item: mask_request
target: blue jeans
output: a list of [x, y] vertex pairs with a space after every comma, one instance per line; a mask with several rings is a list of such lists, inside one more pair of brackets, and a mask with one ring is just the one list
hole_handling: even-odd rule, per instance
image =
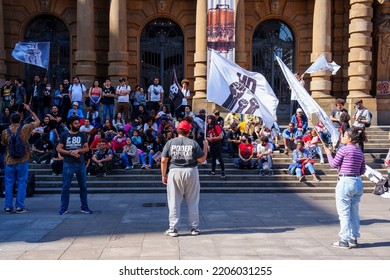
[[75, 101], [78, 102], [78, 106], [79, 104], [78, 109], [80, 109], [82, 111], [84, 111], [84, 102], [82, 101]]
[[[310, 174], [314, 174], [315, 172], [313, 165], [310, 163], [306, 163], [305, 166], [305, 168], [309, 170]], [[298, 177], [299, 177], [303, 175], [302, 172], [301, 168], [296, 168], [295, 170], [297, 178]]]
[[95, 111], [99, 112], [100, 102], [96, 103], [96, 104], [92, 102], [92, 100], [95, 102], [100, 98], [97, 96], [93, 96], [92, 99], [90, 103], [91, 107], [92, 107], [96, 110]]
[[363, 188], [362, 179], [360, 176], [356, 177], [346, 177], [340, 176], [337, 184], [335, 192], [336, 198], [336, 206], [339, 217], [340, 223], [340, 230], [339, 235], [341, 240], [346, 241], [360, 237], [360, 232], [359, 203], [363, 194]]
[[107, 118], [107, 111], [109, 114], [109, 118], [108, 118], [109, 120], [113, 120], [114, 114], [114, 104], [107, 104], [109, 105], [103, 104], [103, 116], [101, 122], [103, 123], [107, 120], [106, 116]]
[[76, 172], [76, 176], [80, 190], [81, 209], [88, 208], [87, 195], [86, 174], [86, 170], [85, 163], [75, 163], [63, 162], [63, 181], [61, 197], [61, 210], [67, 210], [69, 205], [70, 188], [73, 176]]
[[264, 160], [264, 158], [258, 159], [258, 167], [261, 171], [263, 168], [263, 164], [266, 160], [268, 163], [269, 169], [272, 169], [273, 162], [272, 157], [269, 153]]
[[16, 180], [18, 189], [17, 193], [16, 204], [15, 203], [16, 208], [21, 208], [21, 209], [25, 208], [25, 204], [26, 192], [28, 176], [28, 161], [17, 164], [9, 165], [5, 165], [5, 177], [4, 181], [5, 187], [5, 208], [13, 209], [13, 189]]

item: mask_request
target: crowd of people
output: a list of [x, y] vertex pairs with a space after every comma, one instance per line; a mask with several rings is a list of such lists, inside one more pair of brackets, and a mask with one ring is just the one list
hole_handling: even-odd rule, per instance
[[[231, 112], [223, 119], [217, 109], [212, 114], [206, 117], [206, 112], [203, 108], [196, 115], [188, 104], [189, 93], [189, 80], [183, 80], [179, 89], [182, 93], [182, 105], [174, 110], [164, 102], [164, 89], [159, 83], [159, 79], [155, 78], [145, 93], [143, 86], [137, 85], [133, 91], [124, 78], [119, 79], [117, 88], [113, 87], [110, 79], [106, 79], [102, 86], [96, 79], [89, 88], [74, 76], [72, 85], [67, 78], [56, 90], [44, 78], [41, 82], [40, 76], [35, 76], [33, 84], [28, 85], [20, 79], [15, 79], [14, 84], [9, 78], [1, 89], [2, 105], [1, 124], [2, 130], [9, 125], [11, 114], [16, 111], [23, 112], [23, 104], [29, 104], [40, 120], [40, 124], [32, 132], [28, 141], [32, 147], [31, 159], [34, 164], [46, 163], [51, 164], [54, 174], [60, 174], [62, 170], [63, 158], [56, 149], [62, 133], [69, 130], [68, 119], [76, 115], [80, 120], [80, 132], [85, 134], [90, 150], [84, 155], [88, 175], [104, 176], [116, 165], [128, 171], [135, 168], [148, 169], [159, 166], [161, 153], [166, 142], [178, 136], [176, 129], [179, 122], [184, 119], [193, 124], [189, 137], [197, 141], [201, 148], [203, 139], [207, 139], [209, 143], [211, 166], [210, 175], [216, 175], [216, 169], [219, 164], [221, 178], [226, 178], [226, 172], [222, 152], [228, 152], [236, 168], [259, 168], [259, 175], [273, 175], [273, 151], [280, 149], [279, 142], [283, 142], [285, 155], [292, 153], [290, 171], [300, 181], [304, 180], [306, 168], [313, 176], [313, 180], [318, 180], [315, 174], [313, 158], [319, 157], [321, 165], [325, 162], [321, 147], [321, 143], [338, 147], [339, 143], [331, 143], [331, 137], [322, 123], [309, 124], [309, 119], [301, 108], [297, 109], [286, 129], [281, 131], [276, 121], [271, 128], [263, 125], [260, 118], [246, 114], [241, 121], [241, 115]], [[330, 113], [330, 118], [336, 128], [343, 134], [349, 127], [350, 116], [344, 107], [345, 101], [338, 98], [335, 103], [336, 107]], [[371, 122], [371, 115], [360, 99], [357, 103], [353, 126], [362, 127]]]
[[[331, 245], [341, 248], [357, 247], [360, 230], [358, 207], [363, 191], [361, 176], [365, 172], [364, 143], [367, 139], [364, 130], [370, 126], [372, 116], [361, 100], [355, 101], [356, 111], [353, 117], [353, 128], [349, 127], [350, 116], [344, 106], [344, 100], [336, 99], [336, 108], [330, 112], [330, 119], [341, 134], [341, 139], [333, 144], [329, 133], [321, 122], [313, 125], [301, 108], [297, 109], [286, 129], [281, 131], [276, 121], [271, 127], [266, 127], [258, 117], [250, 115], [241, 116], [233, 112], [222, 118], [218, 110], [207, 116], [204, 108], [197, 113], [192, 112], [187, 100], [190, 96], [188, 80], [183, 80], [180, 89], [183, 104], [173, 111], [164, 102], [164, 91], [156, 77], [146, 92], [138, 84], [133, 92], [123, 77], [116, 88], [112, 87], [110, 79], [106, 79], [102, 87], [96, 79], [89, 89], [75, 76], [71, 85], [66, 78], [56, 91], [45, 79], [41, 82], [38, 75], [30, 87], [22, 79], [7, 80], [1, 91], [2, 113], [0, 117], [2, 134], [0, 167], [5, 170], [5, 213], [13, 213], [13, 187], [17, 181], [16, 213], [28, 213], [25, 202], [29, 159], [33, 164], [50, 163], [54, 174], [63, 174], [63, 181], [59, 216], [68, 212], [71, 181], [75, 173], [80, 189], [81, 213], [93, 214], [88, 205], [86, 175], [106, 176], [115, 164], [126, 170], [134, 169], [138, 164], [142, 170], [160, 166], [163, 184], [167, 184], [169, 215], [169, 227], [164, 233], [169, 236], [178, 236], [177, 228], [179, 223], [182, 198], [187, 201], [192, 236], [199, 234], [199, 176], [196, 164], [207, 164], [207, 154], [211, 159], [210, 176], [214, 176], [219, 164], [221, 178], [225, 178], [226, 174], [222, 151], [228, 152], [236, 168], [258, 168], [260, 175], [273, 175], [273, 152], [280, 149], [279, 141], [283, 141], [285, 154], [292, 152], [292, 161], [288, 171], [301, 182], [307, 172], [311, 174], [313, 181], [319, 181], [314, 166], [314, 157], [319, 156], [320, 164], [324, 164], [323, 148], [331, 167], [340, 169], [336, 191], [336, 205], [340, 220], [340, 240]], [[18, 152], [22, 147], [26, 151], [17, 156]], [[331, 149], [337, 150], [334, 159]]]

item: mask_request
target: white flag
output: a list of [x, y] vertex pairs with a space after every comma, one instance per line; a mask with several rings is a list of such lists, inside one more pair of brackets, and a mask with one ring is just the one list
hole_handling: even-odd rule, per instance
[[15, 45], [14, 51], [13, 49], [12, 56], [17, 60], [29, 64], [37, 66], [48, 69], [49, 65], [50, 47], [50, 42], [20, 42]]
[[316, 114], [321, 122], [327, 129], [331, 135], [332, 144], [336, 145], [339, 139], [340, 134], [338, 130], [334, 126], [327, 114], [324, 111], [315, 101], [309, 94], [299, 81], [290, 70], [283, 62], [279, 57], [276, 57], [277, 60], [288, 83], [293, 93], [295, 93], [294, 96], [307, 116], [310, 117], [311, 114]]
[[233, 112], [254, 115], [260, 117], [267, 126], [271, 128], [276, 118], [276, 110], [279, 102], [272, 89], [269, 85], [264, 76], [258, 73], [248, 71], [242, 68], [233, 62], [223, 57], [215, 51], [212, 50], [210, 70], [207, 83], [207, 99]]
[[332, 63], [328, 63], [326, 59], [324, 54], [321, 54], [313, 63], [304, 73], [312, 73], [320, 71], [328, 70], [332, 72], [332, 75], [336, 75], [337, 72], [340, 68], [339, 64], [338, 66], [334, 61]]

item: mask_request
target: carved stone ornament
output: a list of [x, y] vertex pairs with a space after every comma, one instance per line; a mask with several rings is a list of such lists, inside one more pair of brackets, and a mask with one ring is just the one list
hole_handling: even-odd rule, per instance
[[50, 8], [50, 0], [40, 0], [40, 6], [41, 10], [49, 10]]
[[166, 5], [166, 0], [156, 0], [157, 4], [158, 10], [163, 11], [165, 9]]
[[279, 0], [271, 0], [271, 8], [273, 11], [277, 11], [279, 10], [280, 2]]

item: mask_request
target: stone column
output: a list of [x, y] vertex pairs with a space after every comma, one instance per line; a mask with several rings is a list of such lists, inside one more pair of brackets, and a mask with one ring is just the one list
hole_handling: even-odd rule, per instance
[[373, 7], [372, 9], [373, 0], [350, 0], [351, 9], [350, 7], [349, 44], [349, 55], [348, 59], [349, 65], [348, 71], [349, 83], [348, 81], [349, 98], [369, 97], [369, 92], [371, 88], [371, 66], [370, 62], [372, 61], [372, 35], [373, 25], [372, 21], [373, 15]]
[[349, 61], [348, 75], [349, 79], [348, 84], [348, 88], [349, 94], [347, 100], [349, 112], [354, 112], [354, 102], [358, 99], [363, 99], [364, 105], [372, 111], [376, 111], [376, 101], [370, 96], [371, 82], [371, 77], [372, 71], [371, 67], [372, 55], [372, 37], [373, 25], [372, 21], [373, 17], [373, 0], [350, 0], [350, 11], [349, 16], [350, 20], [349, 29], [349, 50], [348, 63]]
[[88, 0], [77, 0], [77, 50], [75, 53], [75, 59], [76, 63], [75, 70], [75, 75], [79, 76], [81, 81], [87, 88], [91, 86], [94, 79], [96, 75], [96, 63], [95, 40], [95, 32], [94, 28], [95, 24], [94, 19], [94, 1]]
[[[313, 20], [313, 38], [312, 47], [311, 62], [314, 62], [323, 52], [328, 61], [332, 61], [331, 46], [331, 0], [315, 0]], [[330, 99], [330, 92], [332, 87], [330, 79], [331, 74], [330, 71], [319, 71], [321, 72], [311, 73], [312, 80], [310, 84], [310, 88], [313, 98], [320, 99]]]
[[2, 86], [4, 84], [5, 80], [5, 76], [7, 72], [6, 67], [5, 61], [6, 59], [6, 55], [4, 41], [4, 26], [3, 9], [3, 5], [2, 0], [0, 0], [0, 86]]
[[113, 80], [119, 80], [119, 77], [129, 77], [129, 69], [128, 64], [129, 56], [127, 48], [127, 16], [126, 1], [116, 0], [111, 0], [110, 6], [109, 21], [109, 48], [108, 59], [109, 63], [108, 72], [109, 77]]
[[[236, 53], [235, 55], [236, 63], [242, 67], [247, 69], [248, 68], [246, 64], [247, 60], [245, 48], [245, 0], [237, 0], [238, 2], [236, 8], [236, 26], [235, 35], [236, 33], [235, 40]], [[238, 34], [239, 36], [236, 35]]]
[[194, 71], [194, 76], [195, 80], [194, 85], [194, 90], [195, 94], [193, 98], [193, 102], [192, 106], [194, 112], [198, 112], [200, 108], [205, 108], [206, 93], [207, 83], [206, 79], [207, 77], [207, 42], [206, 38], [207, 24], [207, 0], [197, 0], [196, 19], [196, 28], [195, 49], [194, 60], [195, 64]]

